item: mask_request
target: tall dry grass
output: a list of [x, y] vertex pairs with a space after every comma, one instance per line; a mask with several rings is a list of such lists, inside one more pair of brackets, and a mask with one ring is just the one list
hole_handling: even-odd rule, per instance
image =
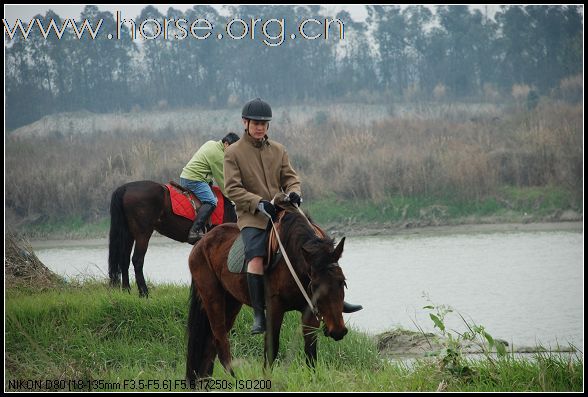
[[5, 257], [4, 266], [5, 286], [14, 287], [25, 287], [34, 288], [36, 291], [54, 288], [64, 284], [64, 280], [59, 276], [50, 270], [39, 260], [27, 239], [20, 235], [9, 230], [5, 235], [4, 241], [5, 245]]
[[108, 213], [110, 197], [115, 188], [129, 181], [148, 179], [165, 182], [171, 179], [178, 180], [183, 166], [204, 141], [186, 134], [177, 136], [172, 140], [162, 140], [147, 136], [134, 135], [130, 137], [112, 133], [86, 136], [76, 135], [65, 137], [50, 137], [13, 140], [7, 138], [6, 157], [6, 207], [10, 209], [20, 218], [27, 218], [31, 221], [43, 221], [49, 218], [64, 217], [80, 217], [87, 222], [99, 219]]
[[450, 195], [477, 201], [492, 194], [502, 185], [519, 186], [560, 186], [582, 195], [582, 106], [556, 102], [542, 103], [534, 112], [518, 112], [488, 119], [475, 119], [456, 121], [441, 119], [420, 120], [397, 118], [389, 118], [360, 129], [333, 122], [319, 132], [311, 125], [285, 132], [292, 156], [306, 182], [306, 195], [323, 197], [333, 193], [344, 198], [358, 198], [378, 201], [390, 195], [412, 196], [417, 195], [433, 196]]
[[[534, 111], [514, 107], [508, 112], [489, 114], [485, 117], [468, 117], [465, 105], [459, 108], [459, 118], [455, 112], [442, 116], [420, 119], [408, 116], [388, 117], [359, 126], [328, 113], [314, 120], [301, 122], [296, 120], [271, 126], [270, 136], [286, 145], [293, 164], [302, 178], [304, 195], [308, 200], [336, 196], [346, 199], [368, 200], [376, 203], [392, 195], [438, 197], [449, 195], [467, 200], [481, 200], [493, 195], [502, 186], [555, 186], [573, 191], [580, 202], [583, 192], [583, 105], [543, 98]], [[108, 214], [110, 195], [117, 186], [130, 181], [148, 179], [163, 182], [173, 179], [178, 180], [183, 167], [210, 133], [196, 127], [192, 133], [170, 130], [165, 136], [152, 130], [142, 134], [125, 135], [119, 132], [84, 135], [55, 134], [51, 137], [6, 139], [6, 206], [19, 218], [31, 221], [67, 217], [79, 217], [86, 221], [96, 220]]]

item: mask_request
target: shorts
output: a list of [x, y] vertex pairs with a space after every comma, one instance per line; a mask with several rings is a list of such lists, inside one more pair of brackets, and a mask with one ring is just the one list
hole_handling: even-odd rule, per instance
[[244, 227], [241, 231], [242, 236], [244, 245], [244, 249], [245, 261], [246, 264], [255, 257], [267, 257], [268, 232], [266, 230], [253, 227]]

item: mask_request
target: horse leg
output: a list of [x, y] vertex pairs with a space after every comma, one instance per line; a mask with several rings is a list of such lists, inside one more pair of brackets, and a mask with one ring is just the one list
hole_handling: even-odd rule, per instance
[[121, 266], [122, 284], [122, 288], [126, 290], [130, 293], [129, 270], [130, 265], [132, 248], [135, 241], [131, 238], [125, 242], [123, 249], [123, 253]]
[[[227, 322], [225, 317], [227, 305], [225, 292], [215, 275], [207, 264], [207, 258], [200, 252], [193, 251], [189, 260], [190, 268], [194, 282], [198, 287], [198, 290], [208, 317], [219, 360], [227, 372], [234, 376], [231, 364], [231, 358], [230, 347], [227, 332]], [[208, 349], [208, 355], [210, 356], [212, 350]]]
[[267, 302], [268, 306], [267, 321], [267, 329], [265, 334], [264, 355], [264, 367], [271, 367], [277, 356], [279, 349], [279, 338], [284, 315], [284, 311], [281, 305], [270, 298]]
[[314, 367], [316, 363], [317, 353], [317, 348], [316, 343], [317, 341], [318, 329], [320, 325], [320, 321], [314, 316], [310, 310], [306, 310], [302, 315], [302, 329], [304, 337], [305, 346], [304, 349], [306, 357], [306, 362], [309, 367]]
[[[221, 318], [217, 315], [209, 315], [209, 318], [212, 332], [214, 336], [215, 343], [219, 360], [227, 372], [231, 374], [234, 378], [235, 375], [232, 366], [232, 360], [230, 350], [230, 346], [226, 329], [227, 329], [224, 316], [225, 308], [224, 309], [225, 303], [223, 298], [222, 302], [217, 301], [207, 305], [207, 308], [211, 309], [211, 313], [219, 313]], [[205, 303], [206, 299], [202, 299]]]
[[215, 358], [217, 354], [217, 350], [212, 335], [208, 335], [204, 343], [206, 344], [200, 365], [198, 369], [198, 375], [200, 378], [211, 377], [213, 373], [214, 363]]
[[[209, 377], [213, 375], [214, 360], [217, 354], [217, 350], [213, 340], [212, 335], [209, 335], [206, 341], [205, 353], [204, 351], [202, 362], [197, 373], [201, 377]], [[242, 305], [228, 294], [226, 294], [226, 309], [225, 313], [226, 329], [227, 334], [231, 330]]]
[[225, 306], [226, 310], [225, 314], [226, 330], [227, 334], [231, 330], [233, 326], [237, 316], [242, 307], [242, 303], [241, 303], [231, 296], [230, 294], [226, 293], [225, 296]]
[[152, 231], [151, 232], [141, 236], [137, 237], [133, 254], [132, 260], [135, 272], [135, 277], [139, 291], [140, 297], [148, 297], [148, 290], [143, 273], [143, 269], [144, 259], [148, 246], [149, 241]]

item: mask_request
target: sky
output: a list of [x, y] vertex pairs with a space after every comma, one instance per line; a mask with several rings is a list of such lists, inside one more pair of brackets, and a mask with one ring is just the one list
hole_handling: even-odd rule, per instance
[[[29, 20], [33, 17], [38, 14], [44, 15], [50, 8], [63, 19], [70, 18], [79, 19], [81, 12], [86, 4], [70, 5], [27, 5], [4, 5], [4, 18], [12, 25], [19, 17], [23, 22]], [[98, 9], [105, 11], [111, 11], [114, 15], [115, 11], [120, 11], [123, 17], [135, 18], [147, 4], [99, 4]], [[324, 4], [322, 6], [334, 15], [339, 11], [344, 9], [348, 11], [354, 20], [363, 21], [367, 16], [367, 11], [363, 5], [344, 4], [340, 5]], [[170, 7], [184, 11], [194, 6], [191, 4], [153, 4], [161, 13], [165, 14]], [[221, 15], [227, 15], [226, 10], [223, 10], [220, 5], [211, 5], [218, 10]]]
[[[57, 13], [62, 19], [69, 18], [79, 19], [81, 12], [86, 4], [56, 4], [58, 5], [46, 4], [13, 4], [9, 5], [4, 5], [4, 17], [11, 26], [19, 17], [23, 22], [31, 20], [30, 19], [38, 14], [44, 15], [50, 9]], [[340, 10], [347, 10], [354, 21], [364, 21], [367, 17], [367, 11], [364, 4], [320, 4], [334, 17]], [[140, 12], [148, 4], [102, 4], [97, 5], [100, 10], [113, 12], [120, 11], [123, 18], [136, 18]], [[172, 7], [183, 11], [192, 7], [194, 4], [152, 4], [163, 14], [167, 13], [168, 8]], [[470, 4], [469, 6], [478, 9], [483, 12], [487, 11], [491, 17], [500, 9], [499, 5]], [[228, 11], [221, 5], [210, 5], [216, 8], [221, 15], [228, 16]], [[429, 8], [434, 8], [436, 5], [428, 5]], [[401, 8], [410, 4], [402, 4]], [[583, 6], [580, 11], [583, 16]]]

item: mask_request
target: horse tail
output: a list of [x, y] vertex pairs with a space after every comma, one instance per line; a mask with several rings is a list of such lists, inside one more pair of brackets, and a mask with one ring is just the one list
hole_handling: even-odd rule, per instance
[[204, 362], [208, 346], [212, 341], [212, 333], [208, 317], [202, 305], [201, 298], [192, 280], [190, 291], [190, 301], [188, 319], [188, 345], [186, 371], [186, 379], [193, 381], [200, 377], [210, 376], [212, 373], [212, 364]]
[[125, 255], [131, 255], [126, 248], [131, 237], [126, 218], [123, 205], [123, 197], [126, 191], [126, 184], [117, 188], [112, 194], [110, 206], [111, 221], [109, 237], [109, 249], [108, 268], [110, 280], [112, 285], [116, 285], [120, 284], [120, 278], [122, 270], [121, 265], [125, 260]]

